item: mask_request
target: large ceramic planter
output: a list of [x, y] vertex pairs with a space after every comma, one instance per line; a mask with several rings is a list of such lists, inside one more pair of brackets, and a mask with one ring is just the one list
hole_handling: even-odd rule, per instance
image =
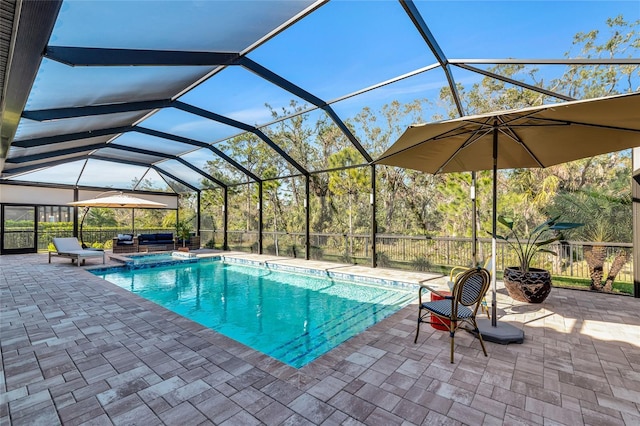
[[551, 291], [551, 276], [549, 271], [535, 268], [530, 268], [528, 272], [522, 272], [518, 267], [507, 267], [504, 272], [504, 284], [509, 294], [514, 300], [531, 303], [539, 303], [543, 302]]

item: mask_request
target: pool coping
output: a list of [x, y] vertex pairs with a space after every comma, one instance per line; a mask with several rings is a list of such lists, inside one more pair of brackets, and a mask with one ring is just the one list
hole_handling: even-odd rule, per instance
[[[178, 260], [162, 262], [158, 264], [148, 264], [136, 265], [134, 269], [140, 269], [189, 263], [195, 263], [201, 260], [220, 260], [227, 263], [260, 267], [264, 267], [271, 270], [295, 273], [313, 276], [326, 277], [333, 279], [345, 281], [351, 281], [362, 284], [377, 285], [408, 290], [416, 290], [421, 283], [428, 282], [436, 288], [442, 286], [442, 290], [446, 290], [445, 284], [436, 281], [447, 277], [443, 274], [427, 273], [413, 273], [415, 280], [394, 278], [399, 272], [395, 270], [386, 270], [389, 278], [379, 278], [380, 272], [385, 270], [381, 268], [377, 268], [376, 276], [372, 276], [363, 266], [343, 264], [337, 264], [320, 261], [306, 261], [314, 263], [315, 267], [303, 267], [291, 264], [295, 259], [280, 257], [275, 257], [268, 259], [264, 259], [265, 255], [258, 255], [243, 253], [213, 252], [202, 252], [194, 251], [189, 254], [196, 256]], [[98, 266], [88, 269], [92, 272], [103, 271], [130, 266], [130, 257], [115, 255], [109, 257], [119, 262], [123, 262], [123, 265], [106, 267]], [[406, 276], [406, 272], [402, 270], [401, 275]]]

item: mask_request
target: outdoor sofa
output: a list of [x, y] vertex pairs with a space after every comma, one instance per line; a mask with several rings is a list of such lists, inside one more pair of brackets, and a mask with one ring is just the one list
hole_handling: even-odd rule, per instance
[[115, 236], [112, 241], [112, 250], [114, 254], [128, 253], [132, 253], [137, 252], [137, 246], [135, 246], [134, 238], [134, 234], [118, 234], [116, 238]]
[[116, 237], [113, 238], [112, 250], [114, 254], [131, 253], [155, 251], [168, 251], [176, 249], [176, 245], [173, 233], [153, 233], [149, 234], [139, 234], [138, 236], [134, 236], [131, 234], [120, 234]]

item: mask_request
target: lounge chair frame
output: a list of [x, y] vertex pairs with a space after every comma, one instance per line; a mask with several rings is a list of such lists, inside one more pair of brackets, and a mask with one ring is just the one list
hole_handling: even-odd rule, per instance
[[56, 251], [49, 251], [48, 256], [48, 263], [51, 263], [52, 256], [68, 258], [79, 267], [85, 264], [87, 258], [95, 258], [101, 255], [102, 259], [102, 263], [105, 264], [106, 260], [104, 251], [96, 250], [82, 249], [76, 237], [70, 238], [54, 238], [53, 243], [56, 248]]

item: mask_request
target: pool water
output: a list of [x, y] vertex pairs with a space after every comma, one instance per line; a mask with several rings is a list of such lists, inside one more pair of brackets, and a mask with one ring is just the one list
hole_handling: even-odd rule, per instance
[[189, 259], [183, 258], [174, 257], [172, 253], [158, 253], [156, 254], [131, 255], [126, 258], [130, 259], [126, 264], [133, 265], [154, 265], [163, 263], [174, 262], [178, 262]]
[[323, 277], [310, 276], [258, 267], [224, 263], [220, 260], [149, 268], [94, 271], [100, 277], [259, 351], [297, 368], [305, 365], [355, 335], [410, 303], [415, 296], [409, 289], [345, 282]]

